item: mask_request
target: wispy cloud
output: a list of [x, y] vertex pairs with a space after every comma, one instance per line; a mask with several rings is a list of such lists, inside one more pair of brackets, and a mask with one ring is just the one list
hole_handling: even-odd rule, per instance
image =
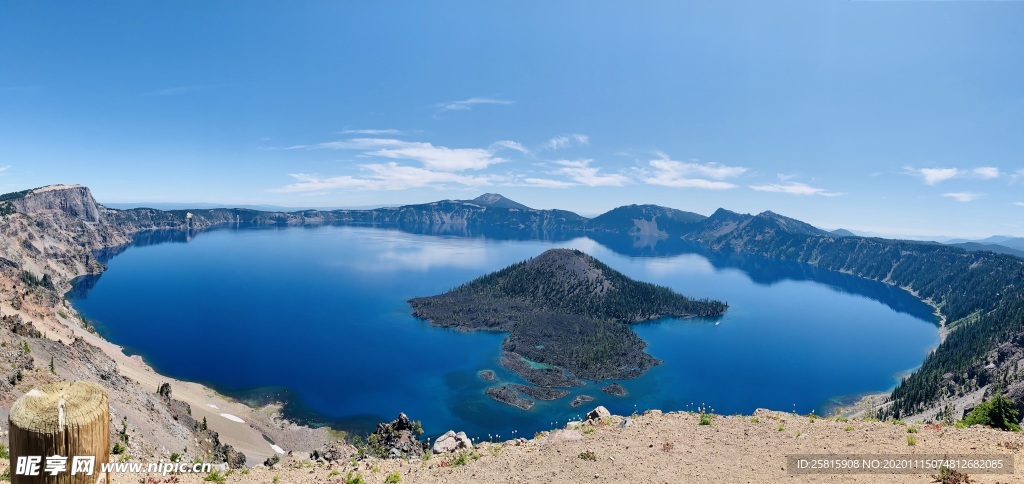
[[696, 161], [684, 162], [673, 160], [663, 153], [658, 153], [659, 158], [648, 162], [650, 169], [640, 169], [640, 177], [643, 182], [654, 185], [683, 188], [694, 188], [720, 190], [736, 188], [737, 185], [724, 180], [737, 177], [747, 172], [747, 168], [738, 166], [730, 166], [713, 162], [702, 163]]
[[529, 153], [529, 150], [521, 144], [517, 142], [509, 140], [503, 140], [492, 143], [489, 148], [492, 150], [503, 149], [508, 149], [520, 152], [521, 153]]
[[550, 179], [538, 178], [525, 178], [521, 181], [523, 185], [528, 186], [548, 188], [566, 188], [576, 186], [576, 184], [568, 182]]
[[1018, 180], [1024, 178], [1024, 169], [1020, 169], [1011, 174], [1010, 177], [1010, 184], [1014, 183]]
[[974, 168], [971, 172], [971, 176], [975, 178], [984, 179], [994, 179], [998, 178], [1002, 175], [999, 169], [995, 167], [980, 167], [978, 168]]
[[402, 159], [420, 162], [426, 169], [445, 171], [478, 170], [486, 168], [491, 165], [508, 161], [503, 158], [494, 155], [490, 150], [481, 148], [450, 148], [443, 146], [436, 146], [427, 142], [414, 142], [385, 138], [355, 138], [346, 140], [321, 143], [313, 145], [296, 145], [286, 149], [329, 149], [362, 151], [362, 156]]
[[297, 192], [320, 192], [338, 189], [399, 190], [429, 187], [440, 189], [448, 188], [452, 185], [475, 187], [490, 185], [492, 177], [484, 175], [480, 176], [472, 176], [440, 171], [434, 171], [390, 162], [381, 164], [365, 164], [360, 166], [361, 172], [360, 176], [344, 176], [324, 177], [302, 173], [288, 174], [296, 182], [270, 191], [274, 192], [292, 193]]
[[5, 166], [0, 166], [0, 173], [1, 173], [5, 172], [11, 168], [11, 165], [3, 165]]
[[549, 140], [543, 147], [550, 150], [557, 150], [570, 147], [576, 145], [589, 145], [589, 136], [581, 134], [573, 134], [557, 136]]
[[956, 178], [962, 178], [988, 180], [996, 179], [1001, 177], [1002, 173], [999, 168], [990, 166], [978, 167], [970, 169], [950, 168], [917, 168], [906, 166], [903, 172], [904, 174], [917, 177], [923, 180], [928, 186], [934, 186], [944, 181]]
[[951, 198], [959, 202], [970, 202], [978, 199], [984, 196], [983, 194], [967, 192], [957, 192], [953, 193], [944, 193], [943, 196]]
[[591, 166], [593, 160], [589, 159], [584, 159], [575, 161], [565, 160], [561, 160], [554, 163], [562, 167], [552, 173], [564, 175], [575, 182], [587, 186], [621, 186], [629, 182], [629, 178], [621, 174], [600, 174], [600, 168]]
[[1024, 206], [1024, 201], [1018, 201], [1020, 202], [1015, 202], [1014, 205], [1020, 206]]
[[433, 106], [438, 108], [439, 112], [456, 111], [465, 111], [473, 109], [476, 105], [509, 105], [514, 104], [514, 101], [494, 98], [473, 97], [465, 100], [453, 101], [439, 103]]
[[756, 191], [779, 193], [802, 196], [814, 196], [814, 195], [831, 197], [843, 195], [841, 193], [828, 191], [822, 188], [813, 187], [801, 182], [785, 181], [782, 183], [766, 184], [749, 186]]
[[403, 131], [396, 129], [347, 129], [340, 132], [342, 134], [351, 134], [374, 135], [399, 135], [403, 134]]

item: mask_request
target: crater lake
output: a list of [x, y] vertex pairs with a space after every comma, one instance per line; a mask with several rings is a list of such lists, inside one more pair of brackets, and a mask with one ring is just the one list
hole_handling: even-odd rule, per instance
[[[702, 404], [720, 414], [749, 413], [758, 408], [822, 414], [863, 394], [888, 391], [940, 342], [933, 310], [906, 292], [884, 284], [799, 264], [721, 253], [709, 253], [663, 240], [566, 238], [562, 240], [517, 240], [425, 234], [366, 227], [322, 226], [317, 227], [216, 229], [196, 234], [177, 232], [139, 234], [131, 247], [107, 256], [108, 271], [80, 279], [68, 298], [105, 338], [142, 357], [159, 372], [176, 378], [204, 383], [223, 393], [254, 404], [284, 400], [288, 419], [364, 433], [401, 412], [422, 422], [428, 436], [454, 429], [485, 440], [489, 434], [528, 436], [578, 417], [599, 404], [622, 416], [648, 409], [693, 410]], [[600, 390], [608, 381], [570, 389], [570, 396], [554, 401], [540, 401], [528, 412], [492, 400], [483, 393], [492, 385], [524, 382], [498, 364], [504, 334], [442, 330], [412, 316], [407, 299], [441, 293], [467, 281], [556, 247], [577, 248], [635, 279], [663, 285], [689, 297], [720, 299], [730, 304], [725, 316], [715, 319], [669, 319], [632, 326], [649, 345], [646, 351], [664, 362], [635, 379], [618, 381], [629, 394], [615, 397]], [[580, 393], [596, 399], [576, 409], [568, 404]], [[477, 375], [482, 369], [494, 370], [498, 379], [489, 383]]]

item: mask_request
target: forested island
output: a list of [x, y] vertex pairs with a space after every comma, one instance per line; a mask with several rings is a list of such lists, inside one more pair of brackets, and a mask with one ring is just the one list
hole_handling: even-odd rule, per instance
[[[581, 386], [580, 378], [594, 381], [634, 378], [661, 362], [644, 351], [647, 345], [628, 325], [634, 323], [662, 318], [714, 317], [723, 315], [728, 305], [720, 301], [688, 298], [665, 287], [633, 280], [579, 250], [552, 249], [526, 261], [520, 262], [462, 285], [444, 294], [409, 300], [414, 315], [429, 321], [434, 325], [467, 331], [484, 330], [509, 332], [509, 336], [504, 340], [501, 364], [538, 388]], [[551, 399], [565, 397], [565, 392], [540, 391], [519, 385], [488, 393], [493, 397], [508, 394], [512, 389], [535, 398]], [[497, 400], [512, 404], [510, 394]]]

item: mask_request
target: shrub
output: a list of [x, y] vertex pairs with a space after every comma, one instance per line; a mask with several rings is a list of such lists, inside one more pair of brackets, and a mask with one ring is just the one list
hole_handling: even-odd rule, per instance
[[930, 476], [938, 483], [945, 484], [969, 484], [970, 480], [967, 474], [958, 471], [945, 466], [941, 466], [939, 475]]
[[907, 429], [907, 433], [917, 433], [918, 431], [918, 429], [917, 428], [913, 426], [909, 426]]
[[983, 425], [1004, 430], [1020, 431], [1021, 427], [1018, 423], [1019, 414], [1013, 401], [998, 394], [992, 398], [983, 402], [976, 407], [956, 425], [960, 426]]
[[384, 482], [387, 483], [400, 483], [402, 480], [400, 473], [398, 471], [394, 471], [385, 478]]
[[222, 483], [226, 482], [226, 476], [222, 475], [219, 470], [214, 470], [205, 476], [203, 480], [207, 482], [211, 482]]
[[916, 437], [912, 436], [907, 436], [907, 441], [908, 445], [912, 446], [916, 445], [917, 441]]
[[701, 412], [699, 418], [699, 425], [711, 425], [712, 423], [712, 414]]
[[854, 430], [854, 427], [852, 425], [848, 425], [843, 428], [844, 431], [850, 431]]
[[113, 447], [111, 451], [112, 454], [118, 455], [122, 454], [127, 450], [126, 447], [119, 442], [116, 442]]
[[354, 473], [350, 471], [350, 472], [346, 474], [345, 479], [345, 484], [366, 484], [360, 473]]
[[0, 444], [0, 459], [6, 459], [10, 457], [9, 452], [4, 444]]
[[597, 456], [596, 455], [593, 451], [588, 450], [579, 454], [578, 457], [583, 460], [595, 461], [597, 460]]

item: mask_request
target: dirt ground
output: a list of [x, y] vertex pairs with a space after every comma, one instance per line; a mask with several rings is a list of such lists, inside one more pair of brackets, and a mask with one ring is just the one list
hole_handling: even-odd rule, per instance
[[[978, 427], [965, 429], [858, 420], [841, 421], [760, 410], [752, 416], [714, 416], [710, 425], [701, 425], [699, 415], [689, 413], [649, 414], [631, 419], [631, 425], [622, 428], [623, 417], [614, 416], [593, 425], [538, 436], [530, 440], [481, 445], [460, 464], [454, 455], [435, 455], [426, 460], [389, 460], [371, 459], [331, 463], [315, 463], [303, 458], [288, 457], [273, 468], [261, 466], [228, 474], [224, 482], [253, 483], [342, 483], [358, 474], [367, 483], [379, 483], [396, 473], [403, 483], [435, 482], [456, 483], [615, 482], [645, 483], [749, 483], [781, 482], [792, 483], [933, 483], [932, 472], [905, 474], [795, 474], [787, 470], [787, 456], [800, 454], [861, 455], [865, 454], [894, 455], [911, 458], [937, 454], [944, 455], [1000, 456], [1012, 465], [1024, 446], [1023, 434]], [[162, 476], [118, 475], [112, 482], [164, 482], [201, 483], [208, 474]], [[972, 483], [1024, 482], [1024, 468], [1016, 465], [1012, 474], [967, 473]]]

